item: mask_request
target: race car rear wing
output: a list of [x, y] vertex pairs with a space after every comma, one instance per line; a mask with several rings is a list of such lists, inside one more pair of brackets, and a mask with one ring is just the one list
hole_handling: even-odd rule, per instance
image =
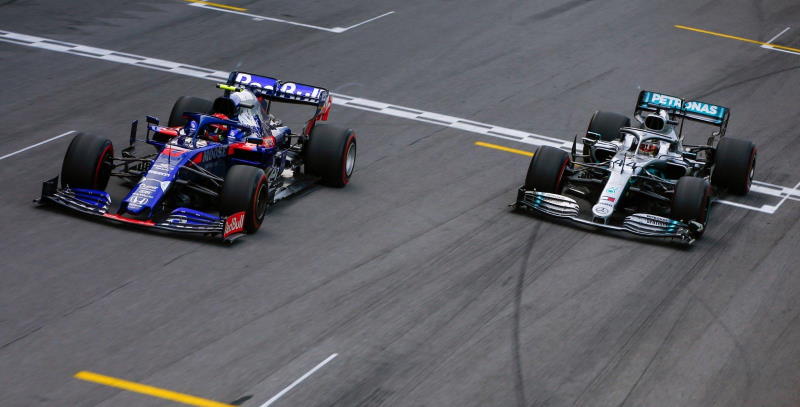
[[272, 101], [303, 104], [321, 107], [327, 102], [330, 97], [329, 91], [323, 88], [294, 82], [283, 82], [275, 78], [248, 73], [235, 71], [230, 73], [227, 81], [227, 85], [244, 87], [250, 90], [255, 94]]
[[720, 106], [700, 101], [686, 101], [676, 97], [650, 91], [641, 91], [638, 98], [636, 110], [636, 114], [642, 111], [655, 111], [658, 109], [665, 109], [676, 116], [692, 120], [710, 124], [720, 127], [720, 134], [724, 134], [729, 119], [730, 111], [727, 107]]

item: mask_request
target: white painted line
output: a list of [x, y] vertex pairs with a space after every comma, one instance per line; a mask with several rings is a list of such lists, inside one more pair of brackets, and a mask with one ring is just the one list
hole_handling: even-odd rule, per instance
[[764, 44], [760, 45], [761, 48], [769, 50], [782, 52], [795, 55], [800, 55], [800, 53], [793, 51], [777, 48], [771, 44], [772, 42], [782, 35], [791, 28], [787, 27]]
[[260, 407], [267, 407], [271, 405], [303, 381], [332, 360], [338, 356], [338, 354], [334, 353], [314, 367], [281, 391], [261, 405]]
[[768, 50], [781, 52], [796, 55], [800, 55], [800, 53], [792, 51], [782, 49], [773, 47], [774, 46], [768, 46], [762, 45], [761, 47]]
[[762, 45], [762, 47], [766, 47], [769, 43], [770, 44], [779, 37], [783, 34], [790, 29], [790, 27], [786, 27], [784, 30], [779, 33]]
[[[782, 200], [776, 205], [775, 210], [777, 210], [788, 198], [789, 200], [790, 195], [786, 194], [788, 195], [784, 196]], [[796, 190], [799, 186], [800, 188], [800, 181], [799, 183], [795, 185], [794, 189]]]
[[[337, 93], [332, 93], [334, 104], [400, 118], [457, 129], [482, 135], [536, 146], [546, 145], [569, 150], [573, 141], [555, 138], [533, 133], [441, 114]], [[0, 30], [0, 41], [14, 44], [114, 62], [220, 82], [226, 80], [229, 72], [158, 59], [58, 41], [46, 38], [4, 31]], [[754, 180], [753, 192], [779, 197], [800, 198], [798, 187], [790, 188]], [[757, 208], [722, 200], [718, 202], [749, 209]], [[79, 53], [69, 52], [75, 48], [85, 52]], [[758, 207], [759, 212], [773, 213]]]
[[769, 214], [773, 214], [777, 209], [777, 207], [770, 205], [763, 205], [759, 207], [743, 204], [726, 200], [719, 199], [714, 201], [714, 203], [719, 203], [750, 210]]
[[335, 29], [301, 23], [288, 20], [265, 16], [233, 10], [224, 9], [206, 5], [201, 3], [188, 3], [189, 6], [202, 8], [210, 10], [233, 14], [250, 17], [256, 21], [270, 21], [308, 28], [323, 31], [335, 33], [340, 33]]
[[0, 160], [2, 160], [18, 154], [28, 150], [39, 146], [47, 143], [61, 138], [76, 132], [72, 130], [56, 136], [55, 136], [40, 142], [34, 144], [14, 152], [1, 156], [0, 155]]
[[333, 27], [331, 28], [302, 23], [297, 22], [273, 17], [258, 15], [250, 13], [216, 7], [201, 3], [188, 3], [189, 6], [202, 8], [210, 10], [233, 14], [249, 17], [255, 21], [268, 21], [282, 23], [312, 29], [339, 34], [359, 26], [370, 22], [394, 13], [396, 11], [391, 11], [369, 19], [348, 27]]
[[[388, 12], [380, 15], [366, 20], [348, 27], [344, 28], [342, 32], [346, 31], [365, 24], [395, 13], [395, 11], [390, 11]], [[334, 27], [337, 28], [341, 28], [339, 27]]]

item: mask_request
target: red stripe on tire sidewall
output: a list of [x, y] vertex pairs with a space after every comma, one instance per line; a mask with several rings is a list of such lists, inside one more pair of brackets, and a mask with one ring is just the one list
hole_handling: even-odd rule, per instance
[[258, 203], [258, 198], [261, 186], [262, 186], [266, 178], [263, 174], [259, 179], [259, 180], [254, 191], [253, 199], [251, 205], [251, 214], [252, 224], [257, 227], [260, 226], [256, 215]]
[[342, 179], [342, 183], [345, 185], [349, 183], [349, 178], [347, 175], [347, 160], [349, 148], [353, 142], [355, 138], [355, 133], [351, 132], [348, 138], [343, 152], [342, 163], [342, 173], [341, 175]]
[[[108, 144], [104, 149], [100, 155], [95, 171], [93, 179], [93, 187], [97, 188], [99, 173], [100, 169], [104, 161], [104, 158], [107, 152], [113, 148], [112, 144]], [[113, 151], [112, 149], [112, 153], [113, 155]]]
[[555, 186], [554, 187], [554, 193], [560, 193], [561, 186], [563, 182], [563, 175], [565, 171], [565, 169], [569, 162], [569, 158], [568, 158], [563, 161], [563, 162], [559, 173], [557, 182]]

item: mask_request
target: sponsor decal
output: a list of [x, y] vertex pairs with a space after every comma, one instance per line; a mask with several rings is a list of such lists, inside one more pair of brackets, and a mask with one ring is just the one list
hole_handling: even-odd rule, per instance
[[131, 205], [142, 205], [146, 204], [149, 200], [149, 198], [144, 196], [136, 195], [132, 196], [131, 195], [130, 201], [129, 201]]
[[610, 186], [612, 187], [607, 188], [606, 192], [610, 194], [616, 194], [618, 187], [614, 186]]
[[680, 109], [682, 105], [681, 99], [674, 97], [666, 95], [655, 93], [650, 93], [650, 98], [649, 103], [656, 104], [664, 107], [671, 108]]
[[163, 177], [165, 177], [169, 176], [169, 173], [164, 172], [156, 170], [151, 170], [146, 174], [151, 175], [155, 175]]
[[723, 109], [718, 106], [696, 101], [690, 101], [685, 104], [685, 110], [689, 112], [701, 114], [709, 116], [718, 117], [723, 117]]
[[215, 148], [213, 148], [202, 152], [202, 162], [206, 162], [223, 158], [227, 157], [227, 148], [223, 146]]
[[244, 222], [245, 212], [243, 211], [231, 215], [226, 218], [224, 228], [223, 235], [224, 239], [231, 235], [236, 233], [240, 233], [244, 231]]
[[243, 85], [248, 85], [252, 87], [262, 88], [266, 90], [274, 90], [278, 81], [273, 78], [255, 76], [255, 81], [253, 75], [245, 73], [238, 73], [236, 77], [235, 82]]
[[[277, 79], [244, 73], [238, 73], [235, 79], [236, 83], [250, 87], [259, 88], [271, 91], [275, 91], [279, 83]], [[278, 91], [289, 96], [295, 96], [295, 99], [304, 98], [317, 99], [320, 95], [321, 89], [306, 85], [290, 82], [282, 83]]]
[[597, 216], [601, 217], [605, 217], [611, 214], [612, 210], [612, 206], [608, 204], [602, 202], [597, 204], [592, 208], [592, 212]]
[[616, 198], [608, 196], [604, 196], [603, 199], [609, 202], [615, 202]]

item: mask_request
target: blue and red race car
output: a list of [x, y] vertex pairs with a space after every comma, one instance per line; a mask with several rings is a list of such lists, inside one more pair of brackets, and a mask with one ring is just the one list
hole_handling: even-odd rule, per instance
[[[136, 150], [138, 121], [132, 122], [129, 146], [122, 150], [120, 157], [115, 157], [112, 142], [105, 138], [81, 133], [75, 136], [67, 150], [59, 176], [44, 182], [39, 203], [52, 203], [86, 214], [117, 222], [152, 228], [214, 236], [228, 242], [259, 229], [269, 206], [318, 182], [335, 187], [345, 187], [353, 173], [356, 155], [356, 136], [354, 131], [320, 123], [328, 118], [332, 100], [327, 89], [243, 72], [232, 72], [226, 84], [216, 85], [226, 92], [214, 101], [185, 96], [178, 99], [174, 105], [167, 126], [161, 126], [157, 118], [148, 116], [144, 142], [156, 148], [153, 154], [138, 155]], [[315, 106], [315, 114], [296, 135], [269, 112], [273, 101]], [[131, 188], [113, 212], [111, 195], [105, 191], [111, 176], [120, 178]]]

